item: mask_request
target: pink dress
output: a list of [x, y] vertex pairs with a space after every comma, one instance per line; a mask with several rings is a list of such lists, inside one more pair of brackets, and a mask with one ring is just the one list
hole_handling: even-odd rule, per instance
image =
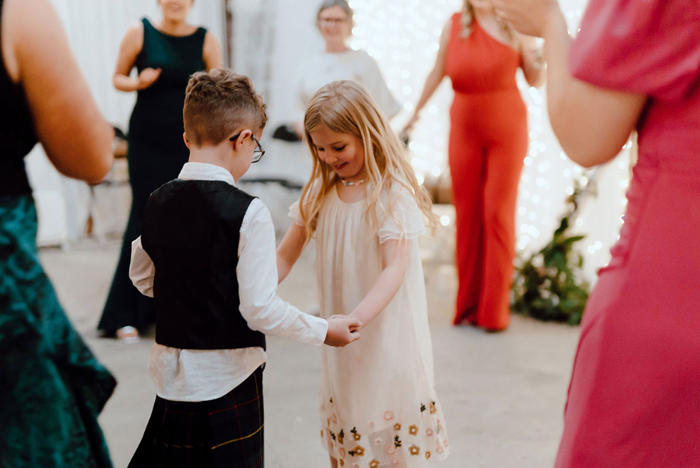
[[648, 95], [647, 106], [639, 122], [639, 159], [628, 195], [629, 203], [624, 223], [609, 266], [602, 270], [585, 314], [566, 407], [564, 431], [555, 467], [560, 468], [700, 467], [700, 0], [592, 0], [582, 23], [581, 31], [571, 51], [570, 69], [575, 77], [599, 87]]

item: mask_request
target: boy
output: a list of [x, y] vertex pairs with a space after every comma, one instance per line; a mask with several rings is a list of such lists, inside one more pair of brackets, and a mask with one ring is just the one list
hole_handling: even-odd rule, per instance
[[157, 189], [148, 200], [142, 234], [133, 244], [130, 276], [135, 286], [144, 294], [156, 298], [156, 342], [150, 353], [149, 370], [156, 387], [156, 402], [142, 440], [128, 467], [264, 467], [262, 371], [266, 360], [264, 333], [284, 336], [307, 344], [343, 346], [360, 338], [353, 330], [360, 325], [356, 320], [342, 317], [327, 321], [304, 313], [276, 297], [277, 275], [274, 229], [268, 209], [257, 199], [235, 188], [235, 183], [264, 153], [258, 141], [267, 120], [265, 105], [248, 78], [224, 69], [194, 73], [188, 84], [183, 112], [186, 144], [191, 153], [178, 178]]

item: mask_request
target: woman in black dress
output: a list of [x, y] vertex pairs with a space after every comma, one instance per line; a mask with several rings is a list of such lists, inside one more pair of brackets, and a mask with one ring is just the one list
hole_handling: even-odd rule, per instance
[[[132, 194], [132, 206], [117, 268], [98, 328], [107, 336], [115, 336], [127, 342], [137, 341], [139, 336], [155, 319], [154, 305], [151, 298], [143, 296], [132, 285], [128, 274], [132, 241], [141, 234], [143, 212], [150, 193], [163, 184], [177, 177], [189, 154], [183, 140], [183, 128], [182, 111], [186, 86], [189, 76], [197, 71], [217, 68], [222, 65], [222, 55], [217, 39], [203, 28], [188, 24], [186, 20], [194, 0], [158, 0], [163, 14], [160, 22], [153, 24], [144, 18], [140, 23], [129, 28], [122, 41], [113, 81], [115, 88], [127, 92], [137, 91], [138, 97], [130, 120], [128, 137], [129, 147], [128, 159]], [[135, 66], [139, 77], [133, 78], [129, 76]]]

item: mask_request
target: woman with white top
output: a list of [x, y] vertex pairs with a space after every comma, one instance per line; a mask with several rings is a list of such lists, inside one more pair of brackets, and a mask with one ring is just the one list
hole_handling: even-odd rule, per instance
[[[299, 102], [304, 112], [312, 96], [322, 87], [331, 82], [341, 80], [351, 80], [359, 82], [365, 86], [387, 118], [392, 118], [400, 111], [402, 106], [394, 97], [388, 87], [375, 60], [365, 50], [355, 50], [349, 47], [347, 43], [352, 34], [353, 23], [353, 11], [346, 0], [325, 0], [319, 8], [316, 19], [316, 24], [325, 44], [324, 51], [310, 56], [301, 62], [298, 90]], [[294, 125], [294, 129], [289, 129], [285, 126], [278, 128], [275, 133], [275, 137], [285, 140], [300, 141], [303, 137], [303, 125], [300, 118]]]

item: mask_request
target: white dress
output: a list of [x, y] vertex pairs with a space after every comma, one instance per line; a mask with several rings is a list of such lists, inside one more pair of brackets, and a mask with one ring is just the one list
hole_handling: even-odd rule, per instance
[[[390, 239], [407, 239], [410, 244], [410, 261], [402, 285], [392, 302], [362, 330], [360, 340], [344, 348], [322, 347], [323, 361], [321, 392], [321, 436], [324, 447], [338, 460], [341, 467], [418, 467], [446, 458], [448, 454], [448, 440], [443, 413], [435, 392], [432, 347], [427, 314], [427, 305], [418, 238], [425, 232], [423, 217], [414, 199], [406, 189], [400, 187], [391, 213], [382, 210], [381, 225], [374, 236], [365, 219], [366, 202], [346, 203], [339, 199], [336, 189], [330, 191], [321, 209], [315, 236], [317, 248], [317, 269], [322, 317], [351, 313], [372, 287], [382, 270], [380, 243]], [[297, 203], [291, 207], [291, 215], [302, 225]], [[382, 207], [387, 205], [388, 196], [382, 196]]]
[[320, 53], [312, 55], [301, 63], [298, 90], [300, 104], [305, 111], [313, 95], [322, 87], [331, 82], [339, 80], [353, 80], [363, 84], [382, 110], [387, 118], [391, 118], [401, 110], [401, 105], [396, 100], [389, 89], [375, 60], [364, 51], [360, 50], [350, 50], [345, 52], [335, 53]]

